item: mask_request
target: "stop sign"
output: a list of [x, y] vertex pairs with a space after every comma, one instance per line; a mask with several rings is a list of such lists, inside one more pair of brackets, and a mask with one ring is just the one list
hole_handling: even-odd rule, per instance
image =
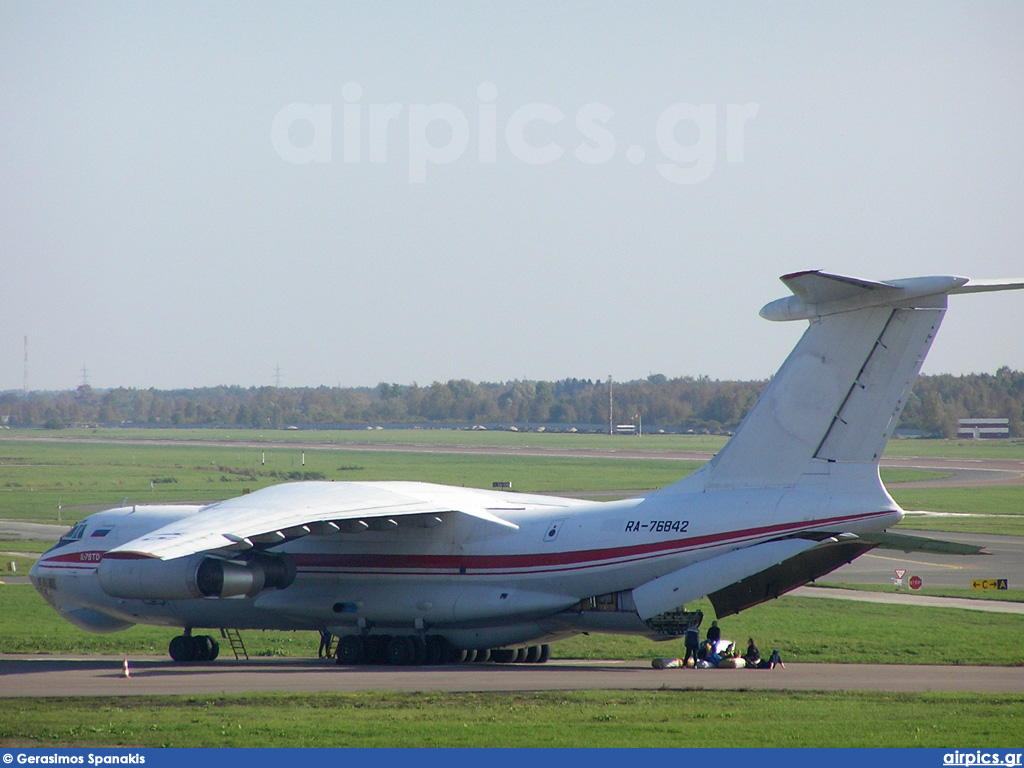
[[921, 578], [918, 576], [912, 576], [909, 580], [909, 585], [912, 590], [917, 590], [921, 588], [923, 583]]

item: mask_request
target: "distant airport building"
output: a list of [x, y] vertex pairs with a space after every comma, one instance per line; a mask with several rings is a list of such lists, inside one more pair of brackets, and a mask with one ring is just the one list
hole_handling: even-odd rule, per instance
[[969, 439], [996, 439], [1009, 437], [1009, 418], [970, 418], [959, 420], [957, 437]]

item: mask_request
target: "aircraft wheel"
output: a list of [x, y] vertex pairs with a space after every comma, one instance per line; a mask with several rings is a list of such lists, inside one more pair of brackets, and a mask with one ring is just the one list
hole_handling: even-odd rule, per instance
[[460, 663], [466, 660], [467, 653], [465, 650], [456, 648], [449, 645], [449, 651], [447, 656], [446, 663], [453, 664]]
[[219, 644], [212, 636], [206, 635], [198, 637], [199, 645], [201, 650], [197, 660], [203, 661], [214, 661], [219, 655]]
[[430, 665], [437, 665], [443, 662], [447, 654], [447, 642], [443, 637], [437, 636], [427, 636], [425, 641], [426, 653], [425, 664]]
[[464, 660], [467, 663], [471, 663], [476, 661], [478, 653], [476, 649], [467, 649], [466, 654]]
[[201, 661], [212, 661], [215, 657], [215, 642], [211, 636], [202, 635], [192, 637], [191, 641], [193, 656], [192, 660]]
[[539, 646], [530, 646], [527, 650], [526, 657], [524, 661], [527, 663], [537, 663], [539, 660], [541, 651]]
[[391, 638], [386, 647], [386, 657], [387, 663], [397, 666], [402, 666], [410, 664], [414, 656], [414, 652], [411, 638], [407, 636], [397, 636]]
[[492, 651], [489, 649], [478, 649], [475, 661], [478, 662], [487, 662], [491, 660], [491, 655]]
[[504, 664], [510, 663], [514, 661], [517, 652], [513, 649], [502, 648], [500, 649], [493, 649], [490, 655], [493, 662]]
[[528, 650], [527, 648], [520, 648], [516, 650], [516, 655], [512, 662], [516, 663], [521, 663], [525, 662]]
[[411, 664], [418, 666], [422, 665], [426, 662], [427, 656], [427, 649], [425, 640], [419, 636], [410, 636], [413, 650]]
[[366, 663], [367, 651], [363, 638], [355, 635], [346, 635], [339, 639], [336, 651], [336, 659], [338, 664], [345, 665], [358, 665]]
[[183, 635], [175, 636], [170, 642], [168, 649], [169, 654], [172, 660], [176, 662], [183, 662], [192, 660], [191, 655], [192, 648], [190, 638]]
[[541, 651], [540, 656], [537, 661], [539, 663], [546, 663], [551, 657], [551, 648], [550, 644], [544, 644], [540, 646]]
[[392, 638], [388, 636], [381, 636], [367, 635], [362, 637], [365, 650], [364, 664], [381, 664], [386, 663], [385, 653], [388, 641]]

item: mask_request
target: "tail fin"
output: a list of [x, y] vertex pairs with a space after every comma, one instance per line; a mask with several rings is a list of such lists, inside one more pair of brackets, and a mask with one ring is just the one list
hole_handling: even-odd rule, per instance
[[876, 465], [889, 439], [945, 313], [948, 294], [1024, 288], [1024, 280], [971, 282], [963, 277], [929, 277], [881, 282], [872, 282], [810, 270], [781, 277], [795, 295], [768, 304], [760, 311], [764, 318], [777, 321], [807, 319], [810, 326], [726, 446], [702, 470], [677, 484], [677, 490], [693, 491], [720, 488], [791, 488], [805, 473], [817, 473], [823, 465], [836, 462]]

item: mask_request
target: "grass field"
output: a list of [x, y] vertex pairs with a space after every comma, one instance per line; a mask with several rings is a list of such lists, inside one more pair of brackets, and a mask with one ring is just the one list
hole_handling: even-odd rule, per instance
[[[572, 494], [607, 499], [661, 487], [693, 472], [701, 462], [658, 459], [642, 460], [602, 456], [556, 457], [424, 452], [337, 450], [338, 446], [365, 441], [438, 446], [569, 447], [585, 449], [644, 446], [653, 450], [714, 451], [724, 443], [724, 437], [665, 435], [638, 438], [583, 435], [438, 430], [307, 431], [185, 430], [126, 430], [11, 431], [3, 436], [46, 437], [47, 442], [0, 439], [0, 519], [71, 523], [97, 508], [123, 503], [210, 502], [283, 481], [302, 479], [365, 480], [405, 479], [487, 488], [496, 480], [511, 481], [515, 491]], [[1024, 486], [947, 489], [900, 489], [900, 482], [941, 478], [945, 473], [883, 468], [882, 474], [895, 498], [906, 508], [965, 513], [971, 517], [913, 518], [903, 526], [937, 530], [1024, 535]], [[1024, 459], [1022, 441], [959, 441], [902, 440], [889, 443], [902, 449], [911, 444], [933, 454], [981, 458], [994, 453]], [[113, 444], [72, 441], [93, 438], [142, 441]], [[319, 448], [301, 448], [288, 444], [300, 439]], [[218, 442], [214, 445], [190, 445], [201, 440]], [[168, 440], [185, 441], [184, 445], [168, 444]]]
[[[950, 597], [968, 599], [991, 600], [1013, 602], [1024, 602], [1024, 589], [990, 590], [977, 590], [966, 588], [933, 588], [923, 587], [913, 593], [925, 596]], [[893, 585], [835, 583], [820, 584], [824, 587], [886, 593], [892, 593], [897, 591]]]
[[66, 440], [83, 438], [112, 440], [181, 441], [201, 442], [288, 444], [318, 444], [324, 446], [367, 443], [443, 446], [496, 446], [500, 447], [598, 449], [693, 451], [716, 452], [726, 443], [726, 436], [709, 435], [647, 434], [640, 436], [574, 433], [452, 429], [440, 427], [433, 429], [270, 430], [177, 428], [171, 429], [68, 429], [52, 431], [28, 430], [11, 430], [10, 434]]
[[0, 519], [42, 522], [73, 521], [89, 513], [81, 507], [126, 503], [205, 502], [219, 500], [281, 482], [306, 479], [351, 480], [408, 480], [487, 488], [495, 481], [512, 481], [514, 490], [528, 492], [566, 492], [641, 491], [667, 485], [697, 469], [701, 462], [580, 457], [552, 457], [369, 451], [298, 450], [284, 447], [248, 448], [236, 446], [119, 445], [78, 443], [37, 443], [0, 440]]
[[968, 532], [1010, 535], [1024, 535], [1024, 485], [1008, 486], [984, 486], [963, 488], [901, 489], [897, 484], [888, 489], [894, 498], [905, 510], [927, 510], [933, 512], [956, 513], [963, 516], [932, 517], [913, 514], [908, 514], [902, 525], [906, 527], [927, 530]]
[[648, 692], [486, 693], [372, 693], [264, 694], [178, 697], [175, 701], [155, 697], [6, 700], [0, 726], [0, 746], [288, 747], [918, 747], [1019, 749], [1024, 720], [1019, 696], [992, 694], [916, 694], [665, 690]]
[[[660, 434], [648, 432], [642, 436], [623, 436], [619, 435], [495, 430], [463, 430], [440, 427], [435, 429], [270, 430], [177, 428], [159, 429], [126, 428], [68, 429], [51, 431], [29, 430], [10, 430], [11, 435], [43, 436], [56, 439], [92, 438], [120, 440], [172, 440], [235, 443], [318, 443], [324, 445], [352, 444], [356, 443], [532, 447], [600, 449], [692, 451], [717, 452], [729, 438], [723, 435]], [[1024, 458], [1024, 439], [992, 440], [948, 440], [895, 438], [887, 444], [885, 455], [906, 456], [993, 458]]]

